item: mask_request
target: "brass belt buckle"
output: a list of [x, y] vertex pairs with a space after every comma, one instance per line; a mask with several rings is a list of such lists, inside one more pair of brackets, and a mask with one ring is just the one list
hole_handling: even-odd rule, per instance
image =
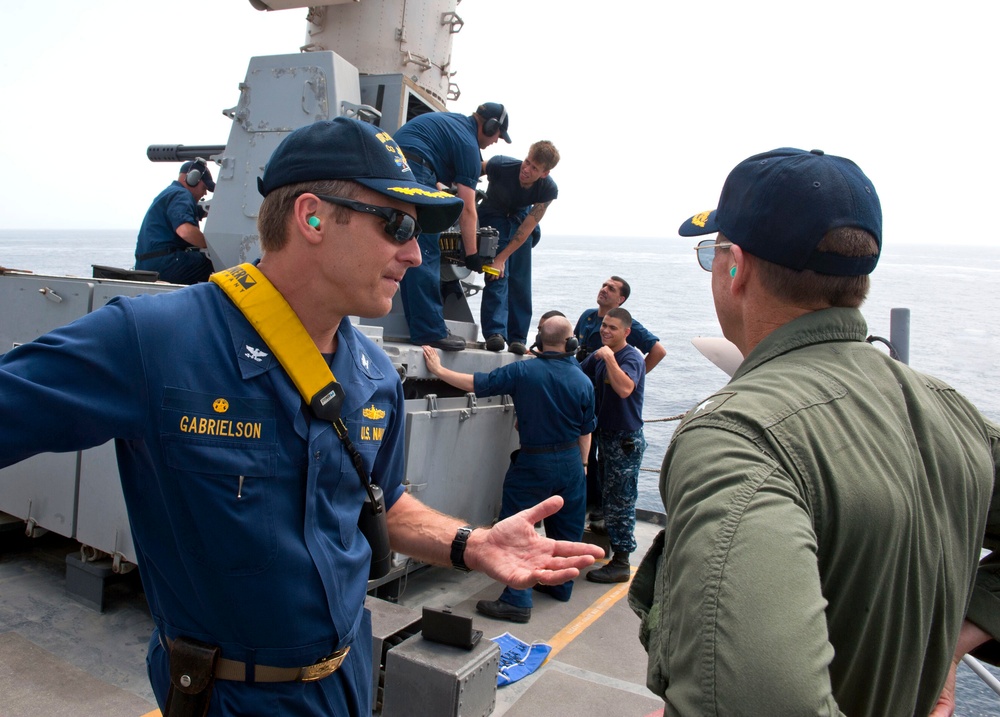
[[316, 663], [302, 668], [300, 673], [299, 680], [303, 682], [321, 680], [333, 673], [340, 667], [350, 650], [349, 645], [322, 659]]

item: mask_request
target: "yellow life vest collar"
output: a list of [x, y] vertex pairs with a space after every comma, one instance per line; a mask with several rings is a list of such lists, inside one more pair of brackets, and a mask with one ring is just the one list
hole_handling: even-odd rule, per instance
[[209, 279], [221, 288], [240, 310], [269, 347], [281, 365], [289, 375], [301, 395], [316, 416], [334, 423], [339, 420], [345, 394], [343, 388], [336, 380], [327, 362], [319, 351], [294, 311], [274, 285], [253, 264], [244, 264], [212, 274]]

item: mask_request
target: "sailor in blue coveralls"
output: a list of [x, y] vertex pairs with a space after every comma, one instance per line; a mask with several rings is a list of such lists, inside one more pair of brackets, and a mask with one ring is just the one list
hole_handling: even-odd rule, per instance
[[213, 269], [211, 262], [205, 254], [197, 250], [208, 245], [199, 225], [203, 210], [197, 203], [210, 191], [215, 192], [215, 183], [205, 161], [198, 160], [182, 164], [178, 178], [156, 197], [147, 211], [139, 231], [135, 255], [135, 269], [158, 272], [160, 280], [178, 284], [190, 284], [207, 281]]
[[479, 207], [479, 222], [481, 227], [491, 226], [499, 231], [498, 254], [490, 264], [501, 272], [498, 278], [487, 276], [481, 303], [481, 326], [488, 350], [499, 351], [503, 349], [505, 340], [510, 351], [520, 355], [525, 353], [532, 312], [531, 289], [531, 253], [540, 238], [539, 224], [549, 205], [558, 196], [558, 188], [549, 174], [559, 161], [559, 153], [551, 142], [539, 141], [532, 145], [526, 158], [520, 161], [511, 157], [495, 156], [485, 163], [485, 173], [489, 182], [485, 197]]
[[[428, 345], [423, 350], [428, 370], [451, 385], [479, 396], [510, 395], [513, 399], [522, 444], [505, 477], [500, 515], [503, 519], [553, 495], [563, 496], [564, 508], [544, 521], [546, 536], [561, 540], [579, 541], [583, 536], [586, 508], [583, 464], [589, 451], [590, 435], [596, 425], [593, 387], [573, 357], [576, 348], [569, 321], [565, 317], [555, 316], [540, 324], [537, 359], [513, 362], [487, 373], [464, 374], [444, 368], [436, 351]], [[524, 623], [531, 618], [532, 590], [507, 587], [497, 601], [478, 601], [476, 610], [490, 617]], [[569, 601], [572, 590], [572, 580], [560, 585], [539, 587], [559, 601]]]
[[[368, 715], [371, 711], [371, 626], [364, 604], [371, 551], [357, 524], [365, 493], [344, 446], [329, 422], [314, 416], [260, 334], [216, 283], [205, 283], [165, 294], [119, 299], [73, 323], [0, 356], [0, 468], [43, 451], [76, 451], [114, 439], [141, 577], [155, 625], [148, 652], [149, 675], [157, 701], [168, 717], [195, 712], [172, 708], [186, 699], [207, 699], [209, 715]], [[258, 214], [262, 250], [258, 271], [286, 300], [345, 391], [342, 415], [368, 474], [384, 491], [391, 546], [428, 563], [475, 569], [519, 587], [564, 583], [600, 555], [588, 546], [543, 540], [532, 527], [562, 505], [557, 497], [491, 529], [478, 529], [431, 510], [403, 491], [404, 402], [400, 380], [389, 358], [345, 318], [348, 314], [373, 317], [387, 313], [403, 272], [418, 263], [417, 220], [433, 231], [448, 227], [461, 209], [458, 199], [415, 182], [391, 137], [373, 125], [339, 117], [289, 133], [272, 156], [258, 185], [265, 198]], [[205, 690], [167, 706], [172, 654], [192, 639], [222, 650]], [[534, 551], [527, 560], [507, 553], [507, 546], [526, 542]]]
[[626, 582], [630, 577], [629, 555], [637, 549], [634, 534], [638, 476], [643, 453], [647, 445], [643, 433], [642, 411], [646, 370], [642, 355], [636, 348], [626, 343], [632, 316], [621, 307], [609, 310], [602, 323], [603, 346], [585, 358], [579, 367], [593, 380], [596, 392], [597, 426], [595, 437], [601, 458], [598, 468], [598, 481], [603, 502], [605, 523], [613, 555], [609, 564], [586, 573], [587, 580], [601, 583]]
[[[494, 144], [501, 138], [510, 143], [508, 131], [509, 118], [503, 105], [496, 103], [483, 103], [471, 117], [455, 113], [434, 112], [423, 114], [405, 123], [394, 135], [417, 181], [430, 186], [457, 186], [457, 196], [465, 202], [459, 223], [468, 268], [481, 273], [483, 263], [478, 254], [476, 195], [475, 191], [482, 169], [482, 150]], [[465, 340], [450, 333], [445, 324], [441, 292], [439, 232], [426, 231], [419, 236], [422, 264], [407, 272], [402, 283], [400, 296], [409, 328], [411, 342], [419, 345], [428, 344], [443, 350], [457, 351], [465, 348]]]

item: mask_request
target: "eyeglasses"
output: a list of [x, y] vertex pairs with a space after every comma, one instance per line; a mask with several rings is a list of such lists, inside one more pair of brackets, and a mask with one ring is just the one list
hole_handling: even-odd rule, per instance
[[393, 208], [366, 204], [340, 197], [310, 192], [323, 201], [348, 208], [354, 211], [378, 216], [386, 221], [384, 231], [397, 243], [404, 244], [421, 233], [421, 229], [416, 219], [409, 214]]
[[733, 246], [733, 242], [722, 242], [716, 243], [716, 239], [705, 239], [693, 248], [697, 253], [698, 262], [702, 269], [711, 272], [716, 249], [724, 249]]

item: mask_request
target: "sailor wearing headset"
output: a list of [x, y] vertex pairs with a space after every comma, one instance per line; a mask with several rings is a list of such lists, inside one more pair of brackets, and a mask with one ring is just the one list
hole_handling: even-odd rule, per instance
[[161, 281], [187, 285], [207, 281], [213, 270], [212, 262], [199, 250], [207, 247], [206, 239], [198, 224], [205, 213], [199, 202], [209, 192], [215, 192], [215, 183], [205, 160], [199, 159], [183, 163], [177, 178], [154, 199], [143, 220], [138, 236], [135, 254], [135, 269], [140, 270], [157, 271]]
[[[500, 520], [552, 496], [560, 495], [564, 502], [563, 508], [544, 522], [546, 537], [579, 542], [583, 536], [586, 504], [586, 491], [584, 466], [589, 450], [591, 433], [596, 426], [593, 385], [580, 369], [574, 357], [577, 346], [570, 322], [560, 314], [542, 322], [532, 352], [539, 360], [516, 361], [487, 373], [463, 374], [443, 367], [439, 356], [432, 346], [423, 346], [425, 361], [430, 372], [455, 387], [478, 396], [510, 395], [513, 399], [522, 444], [505, 477]], [[476, 610], [491, 618], [522, 623], [530, 621], [533, 590], [507, 587], [496, 601], [479, 600]], [[572, 580], [559, 585], [545, 585], [534, 588], [564, 602], [569, 601], [572, 590]]]

